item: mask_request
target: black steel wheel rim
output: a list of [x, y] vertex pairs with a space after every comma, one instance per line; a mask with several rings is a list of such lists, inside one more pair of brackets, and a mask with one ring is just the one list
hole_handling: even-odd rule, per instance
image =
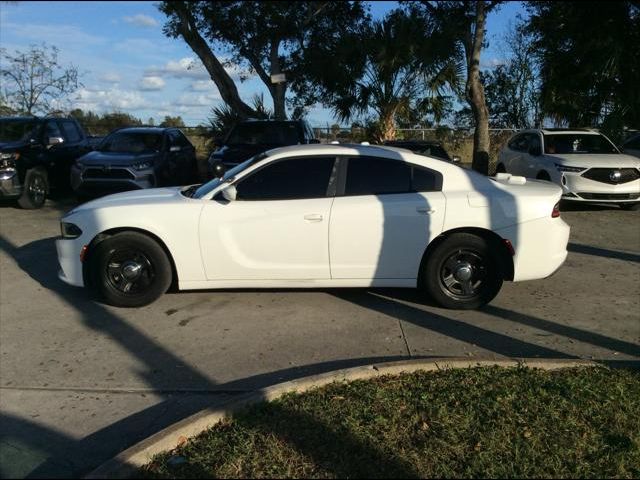
[[106, 279], [110, 286], [121, 293], [128, 295], [135, 295], [144, 294], [153, 284], [155, 277], [155, 272], [152, 263], [148, 257], [143, 251], [133, 248], [113, 250], [110, 254], [106, 264], [105, 275]]
[[34, 175], [29, 183], [28, 190], [30, 199], [36, 204], [40, 204], [44, 201], [45, 193], [45, 183], [43, 178], [39, 175]]
[[460, 249], [447, 257], [440, 269], [440, 281], [444, 291], [448, 295], [457, 299], [469, 299], [478, 295], [486, 283], [487, 267], [484, 257], [479, 252], [468, 249]]

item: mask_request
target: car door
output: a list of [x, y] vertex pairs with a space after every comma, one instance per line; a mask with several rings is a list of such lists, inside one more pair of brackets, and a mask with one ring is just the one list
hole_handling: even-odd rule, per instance
[[373, 157], [355, 156], [347, 159], [347, 165], [340, 170], [346, 177], [335, 198], [331, 212], [329, 239], [331, 266], [331, 278], [337, 279], [417, 279], [420, 262], [427, 245], [441, 233], [445, 214], [445, 198], [441, 191], [442, 177], [440, 173], [398, 160]]
[[[51, 186], [65, 188], [69, 186], [70, 169], [72, 164], [78, 156], [79, 143], [82, 139], [73, 122], [53, 119], [48, 119], [43, 132], [43, 141], [44, 147], [43, 154], [48, 172], [49, 178], [49, 182]], [[57, 144], [49, 145], [50, 138], [62, 138], [64, 142]]]
[[200, 221], [200, 235], [201, 249], [207, 280], [313, 280], [330, 278], [328, 238], [329, 218], [336, 183], [335, 158], [326, 156], [308, 156], [275, 160], [251, 172], [234, 183], [238, 197], [233, 201], [224, 201], [221, 195], [215, 196], [203, 209]]
[[195, 163], [195, 149], [184, 135], [178, 129], [170, 130], [167, 135], [168, 143], [168, 161], [171, 183], [175, 185], [185, 185], [191, 181], [194, 173]]

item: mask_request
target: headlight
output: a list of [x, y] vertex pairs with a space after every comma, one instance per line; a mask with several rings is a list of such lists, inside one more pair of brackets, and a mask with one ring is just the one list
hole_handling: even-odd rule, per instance
[[566, 166], [559, 164], [556, 163], [555, 166], [557, 170], [561, 172], [565, 172], [578, 173], [583, 171], [586, 170], [586, 167], [580, 167]]
[[133, 164], [133, 168], [137, 170], [142, 170], [151, 168], [153, 166], [153, 162], [149, 161], [143, 161]]
[[15, 169], [15, 161], [19, 158], [20, 154], [16, 152], [14, 153], [4, 153], [0, 154], [0, 169]]
[[61, 222], [61, 230], [62, 238], [67, 239], [71, 239], [78, 238], [82, 234], [82, 230], [78, 226], [74, 224], [65, 222]]

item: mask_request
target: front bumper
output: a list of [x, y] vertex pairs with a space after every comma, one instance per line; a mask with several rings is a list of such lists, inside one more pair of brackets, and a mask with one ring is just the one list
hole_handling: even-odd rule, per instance
[[80, 167], [73, 165], [71, 169], [71, 185], [74, 191], [78, 193], [102, 192], [111, 192], [131, 190], [153, 188], [157, 186], [156, 174], [153, 168], [138, 170], [128, 167], [117, 167], [106, 169], [94, 167]]
[[57, 276], [66, 283], [79, 287], [84, 287], [83, 269], [83, 265], [80, 259], [80, 254], [84, 245], [89, 242], [81, 236], [76, 239], [61, 239], [56, 240], [56, 246], [58, 261], [60, 268]]
[[20, 197], [23, 191], [23, 187], [19, 179], [19, 176], [17, 171], [13, 169], [8, 170], [0, 170], [0, 198], [4, 198], [11, 199]]
[[576, 173], [564, 172], [559, 174], [559, 183], [562, 188], [562, 199], [580, 202], [619, 203], [640, 202], [640, 179], [620, 184], [610, 184], [593, 180], [583, 177], [581, 173]]

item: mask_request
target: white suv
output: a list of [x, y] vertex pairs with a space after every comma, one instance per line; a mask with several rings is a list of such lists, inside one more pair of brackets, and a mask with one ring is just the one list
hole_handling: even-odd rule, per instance
[[600, 133], [588, 130], [546, 129], [534, 129], [519, 132], [512, 137], [500, 153], [496, 171], [554, 182], [563, 188], [562, 200], [619, 204], [622, 208], [635, 209], [640, 208], [640, 159], [621, 153], [609, 139]]

